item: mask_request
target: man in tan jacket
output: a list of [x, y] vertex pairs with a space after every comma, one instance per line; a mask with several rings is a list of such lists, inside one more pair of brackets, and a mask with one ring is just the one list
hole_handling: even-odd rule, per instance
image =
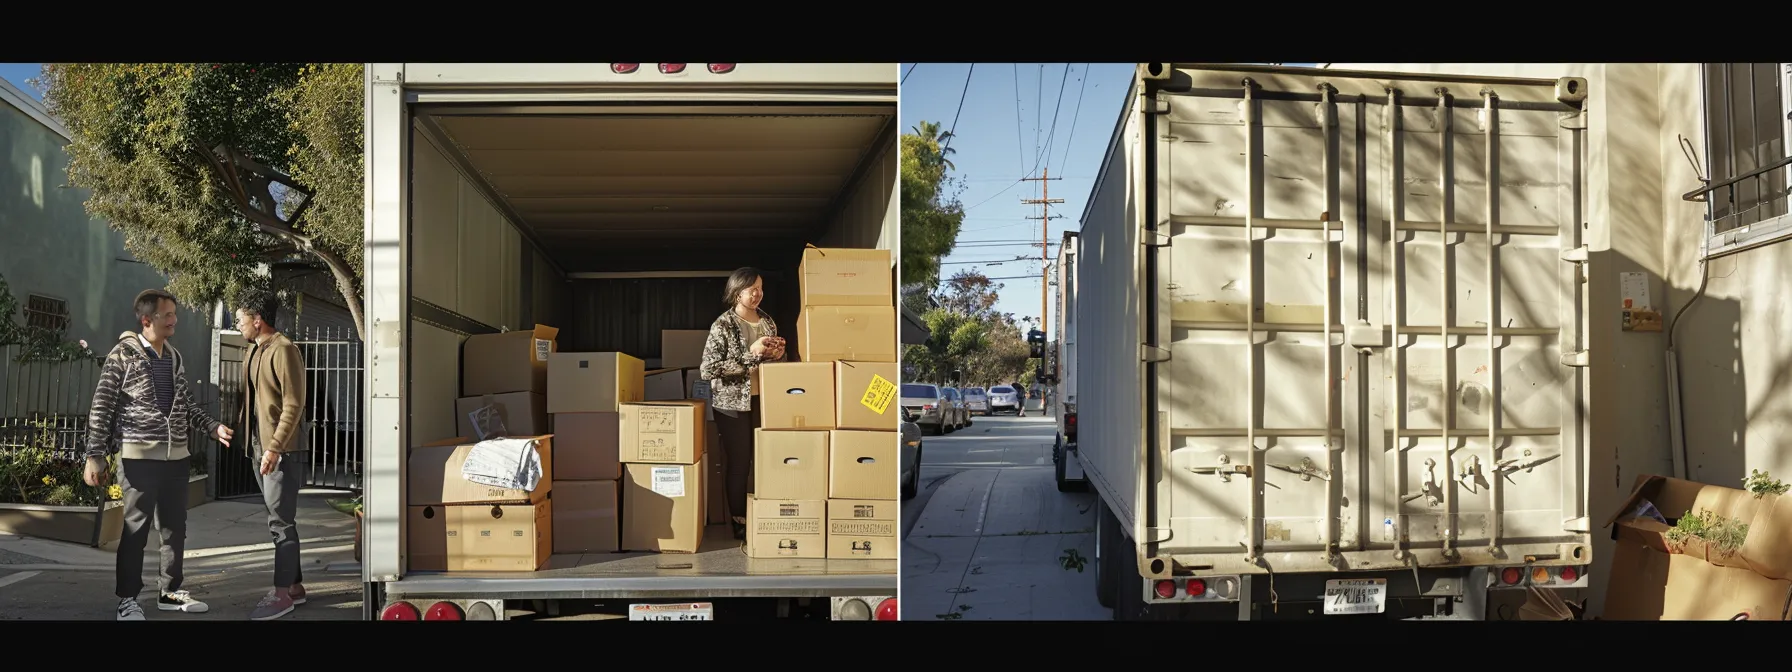
[[304, 431], [305, 365], [300, 349], [274, 328], [279, 303], [272, 297], [240, 303], [235, 312], [238, 329], [251, 344], [243, 366], [243, 414], [238, 418], [249, 434], [244, 448], [256, 466], [261, 489], [269, 512], [269, 527], [275, 547], [274, 587], [250, 615], [252, 620], [263, 621], [281, 618], [306, 601], [300, 562], [300, 543], [296, 517], [299, 493], [305, 481], [308, 464], [308, 440]]

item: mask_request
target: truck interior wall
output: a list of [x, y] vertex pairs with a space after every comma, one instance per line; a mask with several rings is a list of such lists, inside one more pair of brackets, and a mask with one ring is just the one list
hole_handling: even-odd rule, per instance
[[886, 142], [878, 156], [874, 157], [856, 183], [850, 186], [838, 212], [832, 217], [828, 229], [814, 244], [826, 247], [895, 249], [899, 228], [899, 210], [896, 195], [899, 161], [898, 142]]

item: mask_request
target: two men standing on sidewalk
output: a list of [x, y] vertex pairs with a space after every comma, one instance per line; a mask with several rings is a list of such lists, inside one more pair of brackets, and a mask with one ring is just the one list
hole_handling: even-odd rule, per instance
[[[141, 333], [124, 332], [104, 363], [89, 418], [85, 479], [90, 486], [100, 487], [108, 478], [107, 455], [118, 445], [120, 482], [125, 510], [123, 535], [117, 554], [117, 620], [145, 621], [139, 598], [142, 588], [142, 562], [152, 520], [161, 534], [158, 610], [204, 613], [209, 607], [182, 589], [189, 464], [188, 429], [200, 429], [229, 447], [235, 432], [207, 415], [193, 399], [180, 352], [170, 343], [177, 321], [177, 299], [163, 290], [146, 290], [133, 302]], [[234, 311], [240, 331], [252, 344], [244, 365], [242, 414], [237, 419], [250, 435], [244, 449], [253, 460], [269, 514], [269, 528], [275, 544], [274, 588], [250, 614], [253, 620], [271, 620], [285, 615], [304, 602], [296, 515], [299, 491], [305, 479], [307, 442], [301, 430], [306, 368], [298, 348], [272, 327], [278, 306], [272, 299], [240, 306]]]

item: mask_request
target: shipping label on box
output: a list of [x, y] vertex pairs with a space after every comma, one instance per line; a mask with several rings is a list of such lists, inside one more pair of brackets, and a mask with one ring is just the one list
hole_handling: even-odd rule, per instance
[[867, 306], [838, 306], [804, 307], [799, 314], [796, 326], [798, 348], [802, 360], [808, 362], [850, 361], [865, 362], [898, 362], [896, 310], [892, 304], [879, 307]]
[[898, 501], [887, 501], [830, 499], [828, 503], [828, 559], [896, 559], [897, 553]]
[[456, 439], [413, 448], [408, 461], [407, 504], [414, 506], [526, 502], [540, 502], [548, 497], [553, 482], [552, 434], [528, 438], [533, 441], [541, 467], [540, 479], [532, 491], [491, 486], [466, 480], [462, 475], [462, 470], [475, 446], [466, 439]]
[[823, 430], [835, 427], [835, 396], [834, 364], [830, 362], [766, 363], [758, 367], [763, 383], [761, 398], [761, 427], [768, 429], [800, 429]]
[[747, 499], [747, 516], [748, 537], [745, 551], [750, 558], [798, 558], [821, 559], [827, 557], [825, 520], [827, 508], [826, 500], [791, 500], [761, 497], [750, 493]]
[[896, 499], [899, 491], [898, 462], [900, 433], [891, 431], [835, 430], [831, 434], [829, 481], [829, 497], [835, 499]]
[[835, 404], [837, 409], [837, 428], [842, 429], [896, 431], [899, 427], [896, 398], [898, 389], [898, 364], [891, 362], [861, 362], [841, 361], [836, 364]]
[[801, 307], [822, 306], [893, 306], [895, 302], [892, 254], [888, 249], [818, 248], [805, 248], [799, 267], [799, 286]]
[[557, 328], [536, 324], [533, 329], [471, 336], [462, 345], [462, 372], [460, 397], [468, 397], [516, 392], [547, 393], [547, 365], [550, 357], [557, 349]]
[[757, 429], [755, 433], [754, 485], [756, 493], [767, 499], [820, 500], [828, 498], [829, 448], [830, 432], [813, 431]]
[[692, 464], [700, 460], [705, 450], [703, 410], [706, 403], [694, 400], [632, 403], [621, 406], [621, 458], [624, 463]]
[[643, 401], [645, 382], [645, 366], [642, 360], [623, 353], [609, 352], [605, 353], [553, 353], [548, 363], [548, 413], [618, 412], [620, 404]]

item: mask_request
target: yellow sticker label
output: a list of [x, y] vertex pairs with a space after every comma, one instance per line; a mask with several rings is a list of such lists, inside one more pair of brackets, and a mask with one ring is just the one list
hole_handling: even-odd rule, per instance
[[896, 384], [874, 373], [872, 379], [860, 402], [865, 407], [880, 415], [884, 414], [888, 409], [895, 396]]

